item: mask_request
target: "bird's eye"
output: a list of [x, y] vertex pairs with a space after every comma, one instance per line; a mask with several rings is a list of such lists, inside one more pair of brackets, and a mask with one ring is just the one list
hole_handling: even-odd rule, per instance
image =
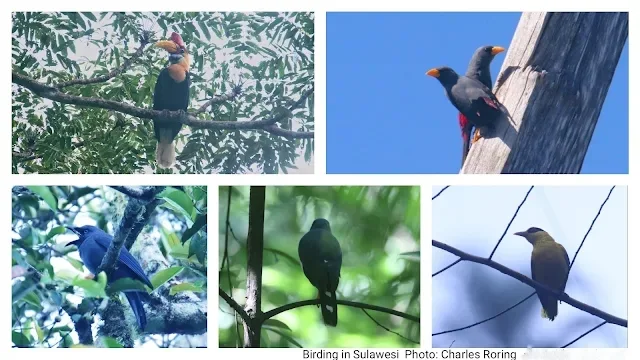
[[88, 229], [84, 229], [83, 232], [83, 234], [87, 234], [88, 233]]

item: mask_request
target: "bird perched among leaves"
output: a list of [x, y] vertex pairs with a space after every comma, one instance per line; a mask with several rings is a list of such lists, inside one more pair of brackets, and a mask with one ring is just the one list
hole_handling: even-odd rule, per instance
[[[189, 103], [190, 91], [190, 58], [189, 53], [180, 35], [173, 32], [169, 40], [161, 40], [154, 45], [169, 52], [169, 65], [160, 72], [154, 89], [153, 110], [174, 111], [186, 111]], [[153, 119], [155, 136], [158, 142], [156, 152], [156, 161], [161, 168], [171, 168], [175, 162], [175, 148], [173, 141], [182, 128], [182, 123], [169, 123], [165, 120], [159, 119]]]
[[[503, 47], [497, 46], [484, 46], [477, 49], [474, 53], [469, 63], [465, 76], [479, 81], [484, 85], [491, 90], [492, 88], [492, 80], [490, 70], [490, 65], [495, 56], [505, 50]], [[470, 137], [473, 126], [463, 114], [460, 112], [458, 118], [463, 140], [463, 144], [462, 165], [464, 165], [470, 146]], [[477, 129], [474, 139], [480, 138]]]
[[[472, 125], [478, 129], [495, 130], [495, 125], [502, 113], [501, 106], [498, 100], [488, 87], [478, 80], [463, 76], [458, 75], [454, 70], [449, 67], [442, 67], [429, 70], [426, 75], [437, 78], [441, 84], [445, 89], [445, 93], [447, 97], [454, 106], [468, 121]], [[477, 141], [480, 136], [480, 132], [476, 132], [477, 139], [474, 137], [473, 142]]]
[[[99, 228], [94, 226], [87, 225], [80, 227], [66, 227], [78, 235], [78, 239], [67, 244], [67, 246], [72, 245], [76, 245], [84, 265], [93, 275], [97, 275], [96, 273], [113, 239], [114, 238]], [[125, 278], [136, 280], [153, 289], [153, 285], [144, 272], [137, 260], [131, 255], [127, 249], [123, 247], [121, 249], [114, 268], [108, 279], [108, 283], [112, 283], [117, 280]], [[138, 290], [129, 290], [124, 292], [135, 316], [140, 330], [144, 330], [147, 320], [142, 301], [148, 297], [148, 293]]]
[[[525, 238], [533, 245], [533, 249], [531, 257], [531, 269], [532, 279], [551, 288], [561, 293], [564, 292], [569, 272], [570, 262], [568, 255], [564, 247], [553, 239], [548, 233], [541, 229], [536, 227], [531, 227], [526, 231], [514, 233]], [[542, 317], [547, 318], [553, 321], [558, 314], [558, 301], [554, 296], [537, 291], [537, 294], [542, 305]]]
[[337, 314], [337, 304], [336, 291], [338, 286], [342, 261], [342, 252], [339, 244], [336, 238], [332, 234], [329, 222], [325, 219], [319, 218], [314, 221], [309, 231], [300, 239], [298, 251], [304, 273], [313, 286], [317, 288], [324, 324], [331, 326], [336, 326], [338, 321]]

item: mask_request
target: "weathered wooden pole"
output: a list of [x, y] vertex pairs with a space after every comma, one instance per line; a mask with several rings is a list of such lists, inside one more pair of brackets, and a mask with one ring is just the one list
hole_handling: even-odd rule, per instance
[[628, 13], [523, 13], [493, 90], [508, 112], [498, 126], [493, 137], [483, 138], [473, 145], [461, 172], [466, 174], [527, 173], [579, 173], [620, 56], [628, 37]]

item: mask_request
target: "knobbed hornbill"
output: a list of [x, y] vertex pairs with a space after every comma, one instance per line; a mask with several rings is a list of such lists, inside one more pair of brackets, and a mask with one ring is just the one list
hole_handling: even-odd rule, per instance
[[[516, 232], [515, 235], [522, 236], [533, 245], [531, 257], [531, 269], [532, 279], [557, 291], [563, 294], [567, 282], [570, 265], [569, 257], [564, 247], [558, 243], [545, 231], [536, 227], [532, 227], [527, 230], [522, 232]], [[558, 314], [558, 299], [551, 295], [537, 291], [538, 296], [542, 306], [542, 317], [553, 321]]]
[[[154, 89], [153, 110], [174, 111], [180, 110], [186, 111], [188, 107], [190, 94], [190, 75], [189, 71], [190, 61], [189, 53], [180, 35], [173, 32], [169, 40], [161, 40], [154, 45], [169, 52], [169, 65], [160, 72]], [[162, 168], [171, 168], [175, 162], [175, 147], [173, 142], [182, 127], [182, 123], [169, 123], [162, 119], [153, 119], [155, 136], [158, 142], [156, 152], [156, 158], [158, 165]]]
[[342, 261], [342, 251], [339, 243], [332, 233], [328, 220], [320, 218], [314, 221], [309, 231], [300, 239], [298, 251], [304, 274], [314, 287], [318, 288], [318, 293], [324, 324], [331, 326], [336, 326], [338, 321], [336, 291], [338, 286]]
[[[102, 230], [94, 226], [87, 225], [80, 227], [66, 227], [77, 235], [78, 239], [68, 243], [66, 246], [76, 245], [84, 265], [93, 275], [97, 275], [96, 273], [113, 239], [113, 237]], [[127, 278], [139, 281], [153, 290], [153, 285], [144, 272], [137, 260], [131, 255], [127, 249], [123, 247], [120, 251], [115, 266], [108, 279], [108, 283], [112, 283], [117, 280]], [[138, 290], [128, 290], [124, 292], [135, 316], [140, 330], [144, 330], [146, 326], [147, 320], [142, 300], [150, 298], [146, 292]]]

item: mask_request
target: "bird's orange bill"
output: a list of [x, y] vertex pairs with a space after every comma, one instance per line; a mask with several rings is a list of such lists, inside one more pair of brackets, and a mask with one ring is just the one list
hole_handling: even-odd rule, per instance
[[505, 51], [505, 48], [498, 46], [493, 46], [492, 49], [491, 54], [494, 55], [495, 55], [504, 51]]
[[426, 75], [434, 77], [436, 77], [436, 78], [440, 76], [440, 74], [439, 70], [434, 68], [426, 72]]

